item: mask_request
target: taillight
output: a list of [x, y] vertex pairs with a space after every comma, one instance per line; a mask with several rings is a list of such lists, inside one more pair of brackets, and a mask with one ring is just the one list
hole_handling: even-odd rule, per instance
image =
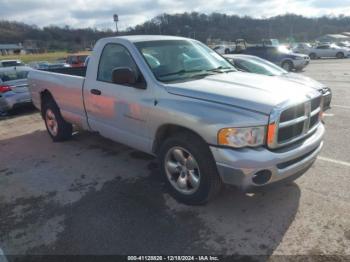
[[4, 85], [0, 85], [0, 93], [5, 93], [12, 90], [10, 86]]

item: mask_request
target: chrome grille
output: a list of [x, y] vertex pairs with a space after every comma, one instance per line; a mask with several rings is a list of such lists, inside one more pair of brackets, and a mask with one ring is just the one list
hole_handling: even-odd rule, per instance
[[271, 148], [278, 148], [295, 142], [307, 136], [315, 131], [320, 122], [320, 114], [322, 103], [322, 96], [318, 96], [307, 101], [290, 107], [280, 109], [277, 113], [275, 112], [271, 115], [270, 120], [270, 124], [275, 124], [275, 131], [273, 140], [268, 142], [268, 146]]

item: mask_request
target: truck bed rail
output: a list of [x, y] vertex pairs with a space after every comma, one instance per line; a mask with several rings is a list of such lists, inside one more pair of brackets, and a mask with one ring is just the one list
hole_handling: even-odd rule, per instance
[[68, 75], [78, 76], [85, 77], [86, 75], [86, 71], [87, 67], [66, 67], [68, 68], [64, 68], [48, 69], [42, 69], [41, 71], [53, 72], [56, 73]]

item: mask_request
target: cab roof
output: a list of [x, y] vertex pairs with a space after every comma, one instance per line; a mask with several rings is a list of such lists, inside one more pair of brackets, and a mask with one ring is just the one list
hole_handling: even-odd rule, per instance
[[190, 40], [192, 39], [181, 37], [176, 36], [160, 35], [132, 35], [128, 36], [123, 36], [104, 38], [107, 40], [119, 39], [123, 39], [134, 43], [139, 42], [148, 41], [152, 41], [171, 40]]

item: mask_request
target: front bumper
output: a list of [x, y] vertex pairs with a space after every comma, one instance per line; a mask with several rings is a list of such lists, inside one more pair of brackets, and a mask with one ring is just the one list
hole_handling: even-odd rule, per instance
[[294, 68], [298, 70], [299, 68], [299, 70], [304, 68], [310, 63], [310, 59], [302, 59], [298, 60], [294, 60], [293, 62]]
[[[213, 155], [216, 162], [218, 171], [224, 183], [234, 185], [244, 189], [248, 189], [268, 185], [288, 178], [306, 172], [313, 163], [323, 147], [324, 126], [321, 123], [313, 135], [303, 141], [288, 147], [273, 151], [263, 147], [257, 148], [232, 149], [228, 148], [221, 148], [210, 146]], [[268, 171], [271, 175], [270, 179], [265, 184], [258, 184], [254, 183], [253, 178], [260, 171]]]
[[7, 111], [11, 110], [16, 107], [26, 104], [30, 104], [32, 102], [31, 97], [29, 92], [15, 93], [12, 91], [11, 91], [0, 95], [0, 111]]

